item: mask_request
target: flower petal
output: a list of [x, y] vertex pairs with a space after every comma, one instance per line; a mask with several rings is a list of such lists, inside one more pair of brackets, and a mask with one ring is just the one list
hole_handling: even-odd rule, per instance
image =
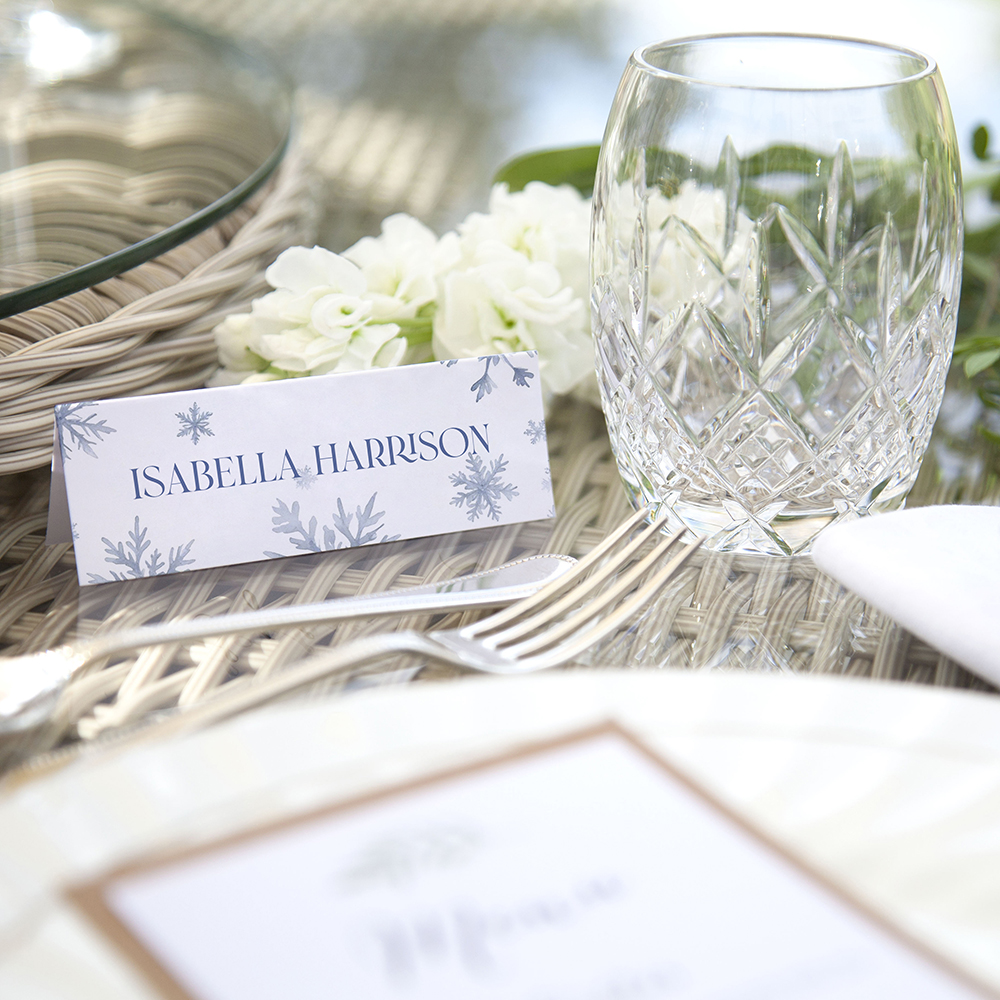
[[265, 278], [272, 287], [286, 289], [301, 296], [316, 288], [326, 288], [353, 295], [360, 295], [365, 291], [366, 283], [361, 271], [349, 260], [322, 247], [315, 246], [311, 248], [301, 247], [292, 247], [284, 251], [265, 271]]

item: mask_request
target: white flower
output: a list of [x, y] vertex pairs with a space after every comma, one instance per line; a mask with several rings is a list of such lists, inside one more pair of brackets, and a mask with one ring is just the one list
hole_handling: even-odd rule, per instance
[[594, 364], [587, 303], [589, 295], [588, 254], [590, 206], [574, 189], [532, 182], [521, 192], [511, 193], [505, 184], [493, 186], [488, 214], [472, 213], [458, 228], [460, 258], [439, 281], [438, 307], [434, 320], [433, 352], [438, 359], [470, 357], [524, 350], [537, 350], [543, 386], [554, 393], [566, 394], [593, 376]]
[[587, 302], [589, 295], [588, 255], [590, 204], [573, 189], [531, 182], [523, 192], [510, 193], [505, 184], [493, 187], [489, 214], [473, 213], [454, 231], [439, 239], [419, 221], [402, 213], [385, 218], [379, 236], [363, 238], [339, 256], [319, 247], [287, 249], [264, 273], [273, 291], [254, 301], [249, 312], [229, 316], [215, 330], [222, 370], [212, 379], [215, 385], [396, 365], [405, 361], [425, 360], [432, 348], [437, 359], [477, 357], [490, 353], [537, 350], [543, 386], [552, 392], [567, 393], [593, 382], [593, 358]]
[[464, 243], [474, 245], [486, 241], [499, 241], [522, 253], [532, 262], [547, 262], [555, 266], [561, 275], [563, 284], [573, 289], [575, 295], [586, 302], [589, 298], [589, 265], [590, 201], [569, 185], [555, 187], [541, 182], [529, 182], [522, 192], [511, 193], [506, 184], [494, 185], [490, 196], [489, 214], [473, 213], [458, 227]]
[[285, 377], [394, 366], [400, 362], [407, 347], [398, 325], [377, 320], [364, 273], [352, 261], [319, 247], [294, 247], [283, 252], [264, 274], [273, 291], [253, 301], [250, 312], [228, 316], [214, 331], [224, 372], [213, 379], [215, 384], [267, 381]]
[[752, 225], [748, 216], [741, 209], [737, 213], [732, 243], [727, 251], [725, 244], [726, 206], [724, 193], [716, 188], [699, 186], [695, 180], [689, 179], [681, 184], [677, 194], [669, 199], [655, 191], [647, 200], [647, 222], [650, 258], [649, 291], [665, 309], [673, 309], [696, 300], [711, 304], [727, 278], [735, 275], [745, 255]]
[[250, 314], [230, 314], [213, 330], [221, 364], [227, 369], [234, 373], [258, 371], [261, 358], [250, 349]]
[[349, 340], [352, 333], [368, 321], [373, 312], [372, 303], [355, 296], [338, 293], [332, 293], [321, 296], [312, 306], [309, 320], [314, 330], [327, 338], [339, 343], [344, 343]]
[[557, 269], [548, 262], [532, 262], [526, 255], [498, 241], [484, 241], [473, 249], [470, 267], [449, 272], [442, 281], [439, 305], [434, 321], [434, 354], [438, 359], [471, 357], [525, 350], [537, 350], [543, 385], [557, 393], [567, 393], [593, 370], [592, 345], [587, 331], [584, 304], [563, 281]]
[[385, 218], [380, 237], [363, 237], [342, 255], [359, 267], [366, 280], [367, 293], [377, 320], [413, 320], [420, 310], [434, 302], [437, 292], [437, 275], [457, 263], [457, 237], [452, 233], [441, 240], [427, 227], [411, 216], [401, 213]]

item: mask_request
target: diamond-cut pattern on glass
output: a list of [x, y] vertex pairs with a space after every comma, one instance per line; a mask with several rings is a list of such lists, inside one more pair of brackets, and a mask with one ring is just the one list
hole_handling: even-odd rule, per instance
[[765, 388], [778, 392], [802, 426], [823, 442], [838, 432], [869, 393], [875, 380], [872, 366], [848, 329], [831, 311], [825, 310], [818, 316], [813, 318], [802, 332], [800, 340], [781, 363], [768, 370]]
[[[818, 529], [836, 518], [898, 505], [915, 476], [940, 401], [954, 326], [955, 272], [942, 207], [930, 196], [924, 175], [906, 226], [884, 211], [858, 210], [858, 191], [872, 192], [871, 180], [860, 180], [845, 145], [822, 163], [817, 199], [810, 215], [799, 215], [776, 199], [759, 206], [752, 218], [738, 198], [743, 181], [736, 151], [727, 140], [711, 186], [684, 180], [669, 198], [658, 191], [645, 192], [641, 220], [618, 220], [615, 232], [630, 232], [629, 274], [596, 274], [594, 314], [599, 373], [614, 448], [623, 477], [638, 500], [669, 504], [678, 519], [710, 535], [713, 546], [785, 552], [800, 550]], [[628, 303], [600, 288], [629, 287]], [[631, 192], [620, 204], [636, 202]]]
[[704, 447], [704, 455], [710, 460], [731, 489], [738, 492], [750, 511], [776, 500], [795, 476], [814, 456], [799, 434], [787, 426], [771, 405], [760, 395], [756, 395], [737, 410]]
[[670, 333], [667, 348], [656, 355], [649, 366], [650, 374], [662, 398], [670, 404], [690, 433], [703, 444], [709, 437], [713, 426], [741, 404], [753, 389], [753, 383], [737, 350], [728, 339], [725, 329], [712, 312], [699, 304], [693, 304], [684, 314], [677, 330]]

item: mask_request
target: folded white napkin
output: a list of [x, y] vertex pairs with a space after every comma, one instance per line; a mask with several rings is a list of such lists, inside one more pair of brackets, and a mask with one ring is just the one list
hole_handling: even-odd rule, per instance
[[1000, 685], [1000, 507], [956, 505], [916, 508], [862, 519], [825, 530], [814, 542], [812, 553], [818, 567], [934, 647], [995, 684]]

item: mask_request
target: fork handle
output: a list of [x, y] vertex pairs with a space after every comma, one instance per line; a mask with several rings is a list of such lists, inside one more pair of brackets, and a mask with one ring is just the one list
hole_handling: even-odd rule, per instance
[[326, 623], [384, 615], [434, 613], [501, 606], [534, 594], [551, 580], [566, 573], [576, 565], [576, 561], [563, 555], [543, 553], [519, 558], [494, 568], [439, 582], [375, 593], [336, 598], [311, 604], [264, 608], [203, 618], [167, 622], [97, 635], [68, 649], [86, 663], [146, 646], [176, 643], [270, 629]]
[[140, 738], [146, 734], [156, 739], [207, 726], [260, 705], [275, 698], [386, 654], [407, 652], [427, 655], [439, 660], [443, 657], [443, 649], [415, 631], [406, 630], [365, 637], [316, 653], [292, 667], [261, 680], [251, 679], [241, 685], [237, 682], [226, 685], [216, 696], [186, 711], [172, 715], [162, 722], [140, 731]]

